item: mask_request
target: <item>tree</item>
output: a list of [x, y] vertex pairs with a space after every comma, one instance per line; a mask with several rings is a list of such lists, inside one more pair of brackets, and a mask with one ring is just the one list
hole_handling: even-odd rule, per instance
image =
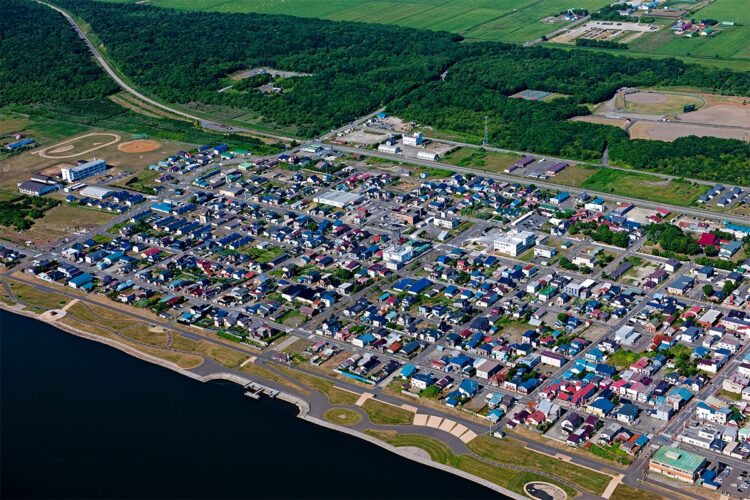
[[713, 285], [707, 284], [702, 287], [702, 290], [704, 297], [709, 298], [714, 295], [714, 290], [712, 286]]
[[706, 245], [704, 248], [704, 252], [706, 256], [713, 257], [717, 256], [719, 253], [719, 251], [715, 246], [711, 245]]
[[567, 322], [569, 318], [567, 314], [563, 312], [562, 312], [557, 315], [558, 322], [559, 321], [565, 323]]

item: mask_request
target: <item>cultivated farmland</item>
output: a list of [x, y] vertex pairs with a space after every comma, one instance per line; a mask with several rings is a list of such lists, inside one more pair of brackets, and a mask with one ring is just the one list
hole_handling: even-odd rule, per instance
[[[543, 19], [571, 8], [596, 10], [608, 4], [606, 0], [508, 0], [405, 0], [401, 2], [386, 0], [269, 0], [248, 2], [244, 0], [151, 0], [148, 5], [185, 10], [198, 10], [222, 12], [281, 14], [337, 20], [389, 24], [415, 28], [447, 31], [461, 34], [469, 39], [520, 42], [532, 40], [561, 28], [566, 23], [558, 22], [544, 22]], [[137, 0], [111, 0], [133, 3]]]
[[[708, 5], [692, 13], [689, 17], [697, 20], [706, 19], [714, 19], [720, 23], [718, 34], [714, 37], [695, 36], [691, 38], [675, 35], [671, 30], [667, 28], [657, 33], [644, 36], [631, 44], [631, 49], [635, 51], [674, 56], [689, 56], [694, 58], [719, 59], [742, 61], [746, 62], [750, 56], [750, 0], [715, 0]], [[735, 26], [721, 26], [721, 22], [733, 22]]]

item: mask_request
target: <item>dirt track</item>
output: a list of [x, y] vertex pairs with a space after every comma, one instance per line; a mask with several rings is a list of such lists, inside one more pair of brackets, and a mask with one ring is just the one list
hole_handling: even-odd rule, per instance
[[[105, 132], [94, 132], [73, 138], [43, 149], [37, 153], [41, 157], [51, 159], [60, 159], [73, 158], [81, 156], [102, 148], [108, 146], [115, 144], [122, 139], [118, 134]], [[109, 137], [113, 138], [108, 142], [104, 141], [96, 143], [91, 143], [92, 147], [88, 149], [80, 151], [76, 150], [75, 143], [84, 139], [98, 136]], [[54, 152], [62, 153], [63, 152], [70, 152], [69, 154], [59, 155]]]

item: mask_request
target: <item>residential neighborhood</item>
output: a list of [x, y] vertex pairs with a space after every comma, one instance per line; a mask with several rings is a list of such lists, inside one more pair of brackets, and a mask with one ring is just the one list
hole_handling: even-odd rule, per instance
[[[750, 261], [747, 244], [750, 227], [642, 205], [502, 180], [495, 177], [414, 166], [380, 164], [332, 145], [311, 143], [284, 154], [254, 159], [251, 152], [218, 145], [183, 151], [146, 168], [158, 172], [156, 196], [111, 188], [102, 180], [107, 159], [81, 163], [59, 179], [33, 179], [18, 186], [22, 193], [44, 196], [49, 186], [71, 192], [65, 201], [117, 212], [117, 217], [96, 232], [68, 237], [51, 251], [32, 254], [3, 246], [2, 259], [38, 280], [108, 297], [112, 301], [151, 311], [176, 324], [192, 326], [238, 344], [275, 352], [271, 361], [308, 368], [408, 402], [485, 422], [495, 433], [520, 432], [530, 441], [548, 443], [657, 475], [746, 499], [750, 472], [750, 352], [745, 348], [750, 329]], [[659, 237], [668, 233], [690, 247], [689, 254], [675, 251]], [[404, 136], [403, 147], [423, 148], [422, 135]], [[526, 156], [511, 169], [528, 168], [539, 160]], [[552, 176], [566, 165], [542, 165], [544, 176]], [[706, 199], [724, 191], [715, 186], [706, 193]]]

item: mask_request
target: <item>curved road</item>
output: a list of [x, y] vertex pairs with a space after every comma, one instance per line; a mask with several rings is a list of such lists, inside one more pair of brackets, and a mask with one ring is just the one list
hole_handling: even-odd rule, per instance
[[277, 140], [289, 142], [295, 141], [296, 139], [258, 131], [246, 129], [218, 122], [208, 120], [173, 108], [148, 97], [139, 92], [123, 80], [97, 48], [96, 48], [73, 18], [65, 11], [51, 4], [37, 0], [41, 4], [53, 9], [63, 15], [87, 46], [99, 64], [105, 71], [122, 89], [149, 104], [176, 115], [184, 117], [199, 123], [201, 127], [209, 130], [227, 133], [245, 133], [270, 138]]

